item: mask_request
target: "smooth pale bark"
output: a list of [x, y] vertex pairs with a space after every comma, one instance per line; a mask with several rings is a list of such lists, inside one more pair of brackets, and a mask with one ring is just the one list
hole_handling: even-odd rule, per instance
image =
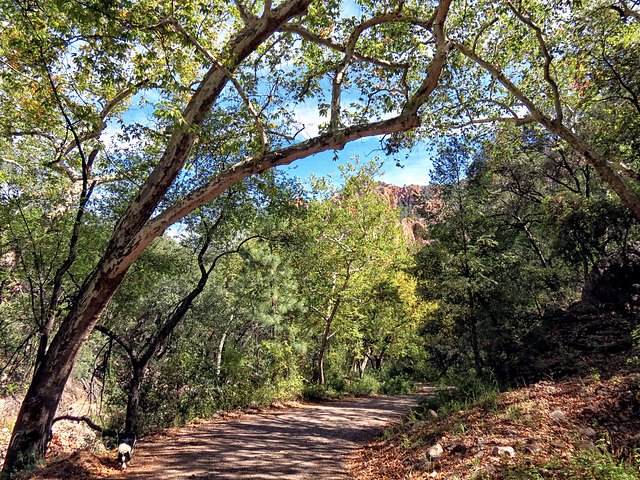
[[335, 131], [284, 149], [241, 162], [222, 172], [211, 182], [187, 195], [173, 206], [151, 219], [153, 213], [188, 159], [197, 131], [227, 82], [229, 74], [268, 37], [292, 17], [304, 14], [312, 0], [291, 0], [265, 12], [261, 18], [248, 18], [245, 28], [232, 37], [226, 49], [229, 60], [223, 69], [215, 65], [206, 73], [183, 113], [184, 126], [175, 130], [164, 153], [116, 226], [104, 254], [92, 275], [84, 285], [60, 326], [34, 376], [27, 392], [16, 422], [0, 478], [6, 480], [15, 472], [43, 460], [56, 410], [65, 385], [81, 350], [131, 265], [151, 242], [171, 225], [204, 203], [215, 198], [236, 182], [275, 166], [285, 165], [318, 152], [341, 148], [350, 141], [365, 137], [410, 130], [420, 124], [418, 109], [435, 89], [451, 46], [444, 34], [444, 24], [451, 0], [442, 0], [437, 10], [434, 26], [437, 42], [437, 49], [424, 81], [412, 97], [400, 115], [388, 120], [350, 127]]

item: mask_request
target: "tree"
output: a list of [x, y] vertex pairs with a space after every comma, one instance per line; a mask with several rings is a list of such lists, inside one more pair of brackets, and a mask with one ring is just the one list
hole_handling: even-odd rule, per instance
[[[21, 377], [28, 375], [27, 370], [37, 368], [45, 353], [52, 333], [57, 326], [57, 310], [66, 306], [76, 287], [74, 279], [83, 278], [92, 267], [92, 258], [106, 242], [107, 230], [95, 216], [89, 216], [80, 224], [66, 206], [65, 195], [56, 179], [44, 175], [39, 177], [36, 185], [29, 186], [27, 182], [14, 184], [4, 190], [0, 204], [3, 219], [0, 237], [0, 248], [2, 252], [2, 286], [9, 295], [1, 294], [0, 302], [4, 311], [0, 323], [5, 331], [6, 348], [14, 350], [6, 355], [7, 361], [2, 369], [5, 374], [12, 370]], [[12, 329], [16, 335], [9, 334]]]
[[[3, 4], [3, 55], [2, 80], [4, 145], [10, 152], [2, 161], [19, 169], [25, 164], [57, 173], [66, 183], [68, 204], [75, 212], [76, 224], [80, 225], [97, 186], [113, 180], [132, 180], [136, 187], [95, 267], [80, 284], [67, 308], [55, 311], [61, 322], [36, 370], [16, 422], [2, 472], [3, 479], [44, 456], [50, 427], [63, 389], [78, 354], [133, 262], [155, 238], [190, 212], [244, 178], [324, 150], [339, 149], [356, 138], [408, 131], [419, 123], [418, 111], [435, 87], [449, 50], [443, 28], [450, 1], [442, 0], [425, 18], [419, 10], [388, 7], [381, 11], [375, 2], [362, 4], [364, 19], [340, 19], [337, 1], [313, 5], [311, 0], [286, 0], [275, 6], [268, 0], [257, 11], [239, 1], [235, 5], [189, 2], [176, 7], [149, 1], [126, 4]], [[295, 93], [300, 99], [317, 90], [319, 78], [331, 72], [330, 123], [321, 135], [298, 142], [285, 117], [292, 86], [309, 86]], [[209, 120], [235, 127], [235, 136], [221, 136], [218, 168], [210, 176], [200, 177], [171, 204], [162, 203], [178, 176], [188, 176], [192, 152]], [[105, 155], [105, 132], [110, 124], [127, 121], [122, 114], [136, 94], [148, 97], [154, 92], [160, 99], [156, 110], [158, 129], [124, 125], [123, 136], [136, 139], [144, 154], [138, 157], [125, 150], [114, 156]], [[399, 86], [392, 95], [378, 97], [363, 84], [363, 104], [371, 107], [351, 114], [340, 106], [350, 72]], [[416, 28], [433, 47], [400, 62], [400, 52], [380, 41], [388, 31], [411, 31]], [[301, 79], [285, 79], [296, 72], [286, 62], [300, 52], [305, 63]], [[269, 71], [278, 72], [272, 83], [255, 82]], [[336, 27], [336, 40], [323, 33], [332, 25]], [[267, 90], [251, 90], [251, 85], [266, 85]], [[258, 110], [255, 102], [261, 98], [265, 100]], [[26, 119], [14, 125], [13, 118]]]
[[420, 333], [424, 325], [428, 310], [428, 305], [422, 301], [416, 291], [417, 282], [404, 271], [404, 266], [393, 270], [378, 278], [378, 284], [374, 283], [369, 296], [361, 303], [360, 320], [361, 344], [349, 346], [355, 353], [362, 356], [359, 366], [360, 376], [364, 375], [365, 368], [370, 361], [372, 367], [380, 372], [387, 361], [395, 361], [400, 369], [419, 364], [423, 356], [423, 339]]
[[388, 271], [399, 267], [408, 254], [400, 225], [398, 213], [393, 211], [387, 200], [383, 198], [375, 191], [373, 178], [380, 167], [374, 164], [358, 165], [349, 164], [341, 167], [342, 186], [336, 188], [329, 179], [322, 177], [313, 183], [314, 198], [304, 206], [305, 218], [296, 228], [302, 239], [295, 262], [298, 266], [302, 291], [309, 309], [309, 319], [317, 340], [314, 377], [316, 382], [322, 385], [326, 381], [325, 364], [330, 342], [349, 345], [352, 352], [361, 352], [362, 324], [366, 321], [367, 303], [374, 295], [375, 286], [389, 275]]
[[450, 18], [448, 33], [455, 51], [449, 66], [451, 73], [435, 101], [447, 105], [449, 114], [440, 125], [459, 126], [496, 124], [495, 130], [500, 131], [502, 123], [520, 126], [537, 125], [552, 136], [562, 140], [581, 158], [590, 165], [631, 211], [636, 219], [640, 221], [640, 199], [633, 184], [638, 184], [637, 161], [638, 95], [640, 91], [636, 70], [629, 66], [638, 62], [637, 40], [640, 34], [640, 17], [636, 3], [592, 1], [566, 4], [561, 2], [534, 2], [506, 2], [497, 6], [491, 2], [477, 1], [468, 9], [455, 10]]
[[509, 351], [513, 328], [510, 317], [514, 317], [517, 311], [535, 302], [536, 288], [535, 274], [528, 273], [528, 256], [520, 254], [516, 241], [523, 231], [506, 227], [503, 217], [495, 214], [494, 208], [500, 201], [494, 198], [489, 183], [483, 181], [483, 170], [477, 171], [470, 146], [459, 139], [452, 139], [448, 145], [440, 149], [431, 174], [432, 180], [439, 189], [442, 203], [438, 212], [431, 212], [434, 219], [429, 226], [427, 233], [428, 242], [417, 255], [414, 273], [419, 283], [418, 290], [425, 300], [436, 303], [438, 308], [431, 313], [441, 342], [429, 347], [437, 361], [450, 367], [471, 365], [477, 378], [484, 378], [488, 368], [496, 368], [495, 358]]

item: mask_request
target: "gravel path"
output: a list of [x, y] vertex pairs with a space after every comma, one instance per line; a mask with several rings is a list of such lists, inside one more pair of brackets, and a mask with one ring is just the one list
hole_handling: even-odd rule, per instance
[[132, 464], [128, 469], [116, 477], [129, 480], [176, 479], [188, 478], [193, 480], [234, 479], [255, 478], [265, 480], [285, 479], [289, 480], [308, 479], [347, 479], [345, 460], [358, 446], [371, 439], [387, 425], [409, 412], [411, 407], [416, 405], [418, 396], [376, 397], [330, 403], [267, 414], [250, 415], [223, 422], [206, 423], [173, 431], [170, 437], [155, 437], [141, 440], [136, 447]]

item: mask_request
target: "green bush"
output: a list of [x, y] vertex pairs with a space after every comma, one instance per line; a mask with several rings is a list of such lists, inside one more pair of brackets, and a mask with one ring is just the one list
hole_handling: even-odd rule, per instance
[[410, 380], [409, 376], [405, 374], [402, 374], [391, 378], [385, 381], [382, 385], [380, 390], [382, 394], [389, 395], [404, 395], [412, 393], [415, 391], [415, 386], [414, 382]]
[[302, 394], [303, 398], [308, 401], [320, 401], [324, 400], [328, 398], [326, 385], [309, 384], [304, 387]]
[[486, 382], [478, 380], [460, 382], [456, 385], [445, 386], [439, 389], [433, 397], [428, 397], [419, 403], [425, 410], [432, 409], [444, 414], [461, 409], [467, 408], [471, 405], [474, 404], [488, 411], [495, 409], [496, 403], [496, 399], [501, 390], [496, 382]]
[[377, 393], [380, 389], [380, 383], [377, 379], [369, 375], [365, 375], [356, 381], [351, 383], [348, 387], [348, 392], [353, 395], [357, 397], [362, 397]]
[[347, 381], [341, 373], [331, 371], [327, 377], [327, 389], [334, 392], [339, 396], [344, 393], [348, 391], [349, 385]]

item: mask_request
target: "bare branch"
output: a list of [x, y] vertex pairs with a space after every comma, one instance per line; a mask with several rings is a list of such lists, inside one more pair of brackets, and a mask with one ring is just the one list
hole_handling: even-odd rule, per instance
[[355, 53], [356, 45], [362, 33], [367, 29], [390, 21], [399, 17], [401, 13], [400, 10], [373, 17], [363, 22], [354, 29], [350, 35], [345, 48], [345, 54], [340, 66], [334, 77], [332, 89], [332, 96], [330, 126], [331, 131], [339, 127], [340, 120], [340, 109], [342, 84], [348, 68], [352, 61]]
[[625, 80], [616, 67], [608, 58], [606, 52], [606, 46], [607, 39], [603, 37], [600, 44], [602, 53], [602, 59], [606, 64], [609, 69], [622, 89], [626, 91], [629, 95], [628, 97], [621, 93], [621, 97], [629, 101], [640, 114], [640, 100], [637, 94], [629, 83]]
[[640, 21], [640, 12], [634, 10], [628, 6], [626, 1], [620, 1], [620, 6], [616, 5], [612, 5], [609, 7], [619, 13], [622, 19], [625, 20], [630, 17], [635, 19], [636, 21]]
[[436, 49], [432, 63], [423, 82], [405, 108], [405, 113], [416, 113], [420, 107], [435, 89], [438, 83], [443, 68], [449, 53], [452, 49], [454, 45], [448, 38], [444, 29], [444, 25], [449, 9], [452, 0], [441, 0], [434, 14], [433, 28], [436, 39]]
[[119, 335], [108, 328], [101, 325], [96, 325], [95, 329], [116, 342], [124, 349], [134, 363], [137, 361], [137, 356], [133, 349], [131, 345], [127, 342]]
[[[501, 117], [493, 117], [496, 118], [501, 118], [505, 121], [509, 121], [512, 123], [519, 123], [520, 121], [525, 120], [523, 123], [529, 123], [526, 116], [523, 120], [514, 110], [513, 107], [522, 107], [525, 105], [516, 105], [510, 106], [492, 98], [483, 98], [479, 99], [471, 99], [467, 101], [463, 101], [460, 98], [460, 108], [464, 109], [469, 119], [473, 119], [474, 115], [469, 111], [468, 106], [473, 105], [474, 106], [483, 103], [492, 104], [509, 113], [509, 116]], [[460, 97], [459, 92], [457, 97]]]
[[215, 198], [237, 181], [276, 166], [287, 165], [299, 159], [327, 150], [340, 150], [349, 142], [361, 138], [407, 131], [420, 125], [418, 111], [436, 87], [449, 52], [453, 44], [447, 39], [444, 30], [444, 23], [452, 0], [441, 0], [434, 24], [434, 28], [438, 44], [433, 60], [421, 85], [407, 103], [401, 114], [393, 118], [367, 124], [350, 126], [333, 132], [329, 132], [308, 140], [289, 146], [277, 151], [267, 152], [257, 157], [246, 159], [219, 173], [213, 181], [194, 190], [147, 222], [130, 244], [136, 246], [130, 251], [130, 255], [135, 256], [147, 246], [153, 238], [162, 234], [168, 227], [188, 214], [195, 208]]
[[63, 149], [63, 156], [67, 155], [80, 144], [88, 140], [98, 138], [102, 132], [106, 127], [106, 119], [113, 109], [127, 98], [134, 94], [137, 90], [145, 84], [149, 80], [144, 80], [132, 86], [124, 89], [117, 93], [112, 99], [107, 101], [99, 114], [97, 122], [92, 129], [86, 131], [80, 134], [70, 142]]
[[552, 77], [550, 73], [550, 68], [553, 58], [548, 49], [545, 42], [543, 33], [541, 28], [535, 24], [532, 20], [526, 17], [512, 5], [510, 1], [507, 1], [507, 5], [520, 21], [524, 23], [535, 31], [537, 39], [545, 60], [543, 67], [544, 77], [547, 82], [551, 87], [553, 96], [557, 122], [562, 124], [563, 116], [562, 105], [558, 85]]
[[327, 319], [324, 315], [319, 309], [312, 305], [309, 306], [310, 310], [311, 310], [315, 312], [320, 316], [322, 320], [326, 321]]
[[616, 170], [613, 164], [609, 161], [594, 148], [562, 123], [547, 116], [496, 66], [478, 55], [465, 45], [454, 42], [455, 48], [496, 78], [513, 95], [517, 98], [529, 109], [530, 115], [534, 120], [564, 140], [592, 166], [604, 181], [608, 183], [632, 212], [636, 218], [640, 219], [640, 199], [629, 186], [626, 181]]
[[25, 169], [22, 165], [15, 161], [7, 158], [0, 157], [0, 162], [10, 164], [18, 168], [24, 172], [26, 170]]
[[176, 20], [172, 18], [166, 21], [172, 25], [194, 45], [198, 51], [202, 53], [213, 65], [227, 74], [228, 79], [232, 82], [254, 120], [259, 136], [263, 151], [268, 150], [268, 139], [258, 113], [252, 103], [250, 99], [246, 94], [242, 86], [239, 82], [226, 68], [222, 63], [217, 60], [211, 52], [210, 52]]
[[464, 55], [478, 64], [495, 78], [514, 96], [528, 109], [537, 122], [544, 116], [547, 122], [552, 120], [545, 116], [539, 110], [533, 101], [515, 84], [496, 66], [482, 57], [462, 43], [454, 42], [454, 47]]
[[37, 130], [28, 130], [26, 131], [13, 131], [9, 132], [9, 135], [18, 137], [21, 136], [32, 136], [45, 138], [55, 145], [57, 140], [54, 136], [48, 133]]
[[271, 13], [272, 5], [272, 0], [265, 0], [265, 3], [263, 13], [263, 17], [267, 16]]
[[460, 126], [466, 126], [476, 124], [501, 122], [506, 123], [510, 123], [516, 126], [519, 126], [535, 122], [535, 119], [531, 116], [521, 118], [517, 117], [490, 117], [479, 119], [472, 119], [465, 123]]
[[[329, 37], [325, 37], [317, 35], [309, 30], [299, 25], [290, 23], [282, 26], [278, 31], [296, 33], [306, 40], [310, 41], [317, 44], [326, 46], [336, 51], [346, 53], [346, 48], [345, 46], [335, 42]], [[405, 62], [393, 62], [381, 59], [379, 59], [357, 52], [353, 52], [353, 58], [357, 61], [362, 62], [366, 62], [386, 68], [408, 69], [409, 64]]]
[[229, 78], [233, 84], [248, 110], [254, 120], [255, 125], [258, 131], [259, 136], [262, 147], [262, 151], [267, 151], [269, 146], [269, 141], [261, 121], [259, 113], [256, 110], [250, 98], [246, 94], [242, 86], [236, 78], [230, 74]]
[[105, 429], [94, 422], [87, 416], [79, 416], [65, 415], [63, 416], [57, 417], [53, 420], [52, 425], [59, 421], [66, 420], [78, 422], [83, 422], [87, 424], [90, 428], [98, 432], [103, 436], [110, 437], [114, 437], [118, 435], [117, 431], [109, 429]]
[[638, 184], [640, 184], [640, 173], [623, 163], [620, 162], [614, 165], [619, 169], [620, 173], [629, 179]]
[[[257, 17], [249, 11], [244, 1], [240, 0], [234, 0], [234, 2], [242, 19], [248, 24], [257, 20]], [[267, 13], [267, 9], [265, 7], [265, 13]], [[269, 7], [269, 14], [271, 10]]]
[[474, 39], [472, 49], [474, 52], [476, 51], [477, 43], [480, 37], [484, 31], [498, 21], [497, 17], [489, 21], [484, 24], [479, 30]]
[[167, 24], [171, 25], [190, 42], [196, 47], [196, 49], [218, 68], [222, 67], [222, 65], [208, 49], [207, 49], [174, 18], [168, 18], [163, 24]]

